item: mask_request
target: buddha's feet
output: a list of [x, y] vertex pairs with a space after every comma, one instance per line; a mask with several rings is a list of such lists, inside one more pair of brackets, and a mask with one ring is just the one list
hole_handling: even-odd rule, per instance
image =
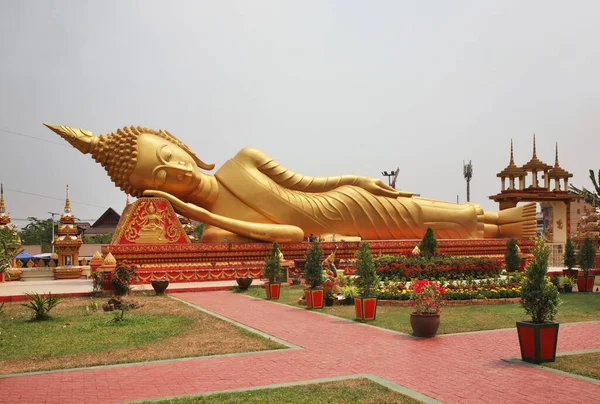
[[499, 237], [506, 238], [532, 238], [536, 236], [536, 203], [529, 203], [525, 205], [513, 208], [503, 210], [498, 213], [498, 217]]

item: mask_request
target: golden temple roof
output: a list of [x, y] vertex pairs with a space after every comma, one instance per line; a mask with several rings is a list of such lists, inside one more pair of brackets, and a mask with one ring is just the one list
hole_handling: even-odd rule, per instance
[[8, 214], [7, 215], [5, 206], [3, 188], [3, 184], [0, 184], [0, 226], [4, 226], [9, 224], [11, 223], [10, 214]]
[[96, 251], [93, 256], [92, 259], [93, 260], [97, 261], [101, 261], [103, 260], [102, 257], [101, 253], [98, 251]]
[[553, 167], [539, 160], [536, 153], [536, 146], [535, 133], [533, 136], [533, 154], [531, 160], [521, 167], [523, 170], [530, 171], [544, 171], [549, 170]]
[[560, 167], [559, 163], [558, 154], [558, 144], [556, 144], [555, 157], [555, 162], [554, 166], [548, 173], [548, 177], [551, 178], [568, 178], [573, 177], [573, 174], [567, 171]]
[[521, 168], [516, 166], [514, 162], [513, 149], [513, 142], [511, 138], [510, 157], [510, 161], [508, 166], [495, 176], [503, 178], [510, 177], [520, 177], [526, 174], [525, 170]]

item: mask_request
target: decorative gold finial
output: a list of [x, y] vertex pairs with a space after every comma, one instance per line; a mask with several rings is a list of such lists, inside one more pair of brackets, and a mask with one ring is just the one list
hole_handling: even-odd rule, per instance
[[0, 214], [4, 214], [6, 212], [4, 199], [3, 184], [0, 184]]
[[556, 143], [555, 156], [555, 167], [559, 167], [558, 149], [558, 143]]
[[536, 151], [536, 145], [535, 132], [533, 135], [533, 155], [532, 159], [536, 159], [537, 158]]
[[64, 211], [66, 213], [70, 213], [71, 211], [71, 209], [69, 197], [69, 185], [66, 185], [66, 199]]
[[511, 138], [510, 155], [510, 161], [509, 165], [514, 165], [513, 147], [513, 141]]

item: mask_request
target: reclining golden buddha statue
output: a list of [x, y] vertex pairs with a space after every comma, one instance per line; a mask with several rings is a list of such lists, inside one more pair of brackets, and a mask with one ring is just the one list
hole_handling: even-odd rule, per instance
[[260, 240], [264, 241], [299, 242], [310, 234], [335, 235], [338, 240], [356, 240], [417, 239], [422, 237], [428, 227], [432, 228], [437, 238], [452, 239], [496, 238], [527, 238], [535, 235], [535, 203], [496, 212], [486, 212], [479, 205], [468, 203], [456, 204], [415, 197], [410, 193], [391, 188], [378, 179], [351, 175], [328, 177], [309, 177], [292, 172], [259, 150], [252, 148], [245, 148], [227, 162], [212, 176], [199, 170], [213, 170], [214, 164], [205, 164], [184, 144], [165, 130], [155, 130], [139, 127], [126, 127], [106, 135], [95, 136], [89, 131], [63, 126], [45, 125], [84, 154], [88, 153], [105, 168], [113, 182], [124, 191], [133, 196], [165, 197], [179, 214], [207, 224], [203, 239], [207, 242]]

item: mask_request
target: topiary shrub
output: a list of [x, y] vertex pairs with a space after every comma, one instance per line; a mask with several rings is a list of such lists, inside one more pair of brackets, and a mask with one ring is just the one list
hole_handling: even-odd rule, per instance
[[437, 241], [435, 237], [434, 233], [431, 227], [428, 227], [425, 234], [422, 239], [419, 245], [420, 254], [426, 256], [431, 256], [435, 254], [437, 250]]
[[521, 292], [521, 304], [527, 314], [531, 316], [532, 322], [537, 323], [551, 322], [557, 313], [560, 302], [559, 293], [557, 287], [547, 278], [548, 260], [550, 253], [550, 248], [547, 246], [542, 238], [538, 238], [534, 247], [532, 250], [533, 260], [526, 269]]
[[591, 238], [587, 237], [584, 240], [578, 255], [578, 259], [580, 267], [584, 272], [584, 275], [587, 276], [590, 269], [595, 268], [596, 250], [593, 245]]
[[379, 280], [374, 262], [368, 243], [363, 241], [355, 255], [357, 260], [355, 266], [355, 272], [354, 274], [358, 276], [354, 282], [360, 293], [361, 297], [365, 298], [370, 296], [379, 284]]
[[[575, 244], [571, 238], [567, 238], [564, 254], [564, 264], [567, 268], [569, 272], [569, 276], [571, 276], [571, 272], [573, 268], [577, 264], [576, 251], [575, 253], [576, 248]], [[575, 270], [573, 275], [577, 275]]]
[[521, 256], [520, 258], [518, 250], [517, 242], [514, 238], [510, 238], [507, 242], [506, 246], [507, 250], [505, 254], [505, 266], [507, 272], [514, 272], [520, 269]]
[[278, 277], [281, 276], [282, 269], [281, 265], [280, 252], [278, 243], [274, 241], [272, 248], [271, 255], [265, 258], [265, 263], [263, 269], [263, 275], [268, 278], [270, 283], [275, 283]]
[[323, 280], [323, 274], [322, 259], [323, 253], [319, 245], [319, 243], [316, 239], [308, 251], [306, 256], [306, 260], [304, 268], [304, 278], [308, 286], [313, 289], [318, 288], [322, 284]]

